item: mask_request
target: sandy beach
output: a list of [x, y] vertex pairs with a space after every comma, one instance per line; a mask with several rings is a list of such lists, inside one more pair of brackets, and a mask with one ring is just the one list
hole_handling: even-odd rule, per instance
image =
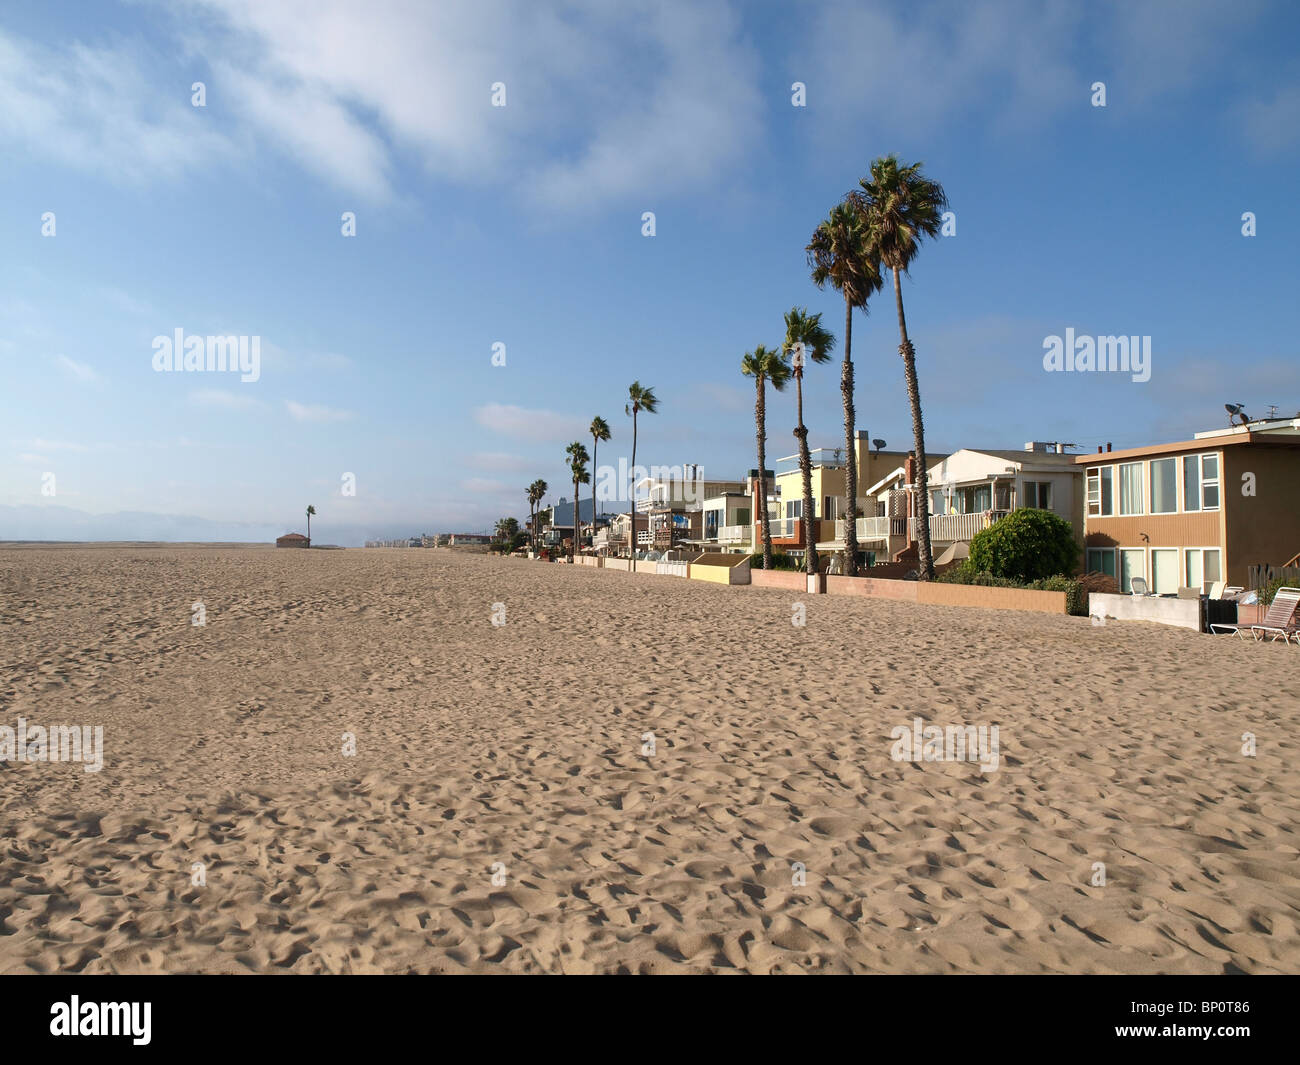
[[[109, 546], [0, 548], [0, 724], [103, 726], [103, 769], [72, 762], [0, 762], [0, 972], [908, 972], [1273, 973], [1300, 969], [1300, 769], [1297, 765], [1300, 651], [1139, 623], [1092, 625], [1084, 618], [824, 597], [429, 550], [295, 551]], [[932, 723], [999, 726], [1000, 765], [892, 760], [891, 729]], [[806, 627], [791, 626], [793, 602], [806, 603]], [[1256, 736], [1257, 755], [1242, 754], [1245, 732]]]

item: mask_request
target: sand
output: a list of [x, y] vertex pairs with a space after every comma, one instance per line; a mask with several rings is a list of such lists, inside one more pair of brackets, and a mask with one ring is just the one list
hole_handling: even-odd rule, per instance
[[[1145, 624], [827, 597], [426, 550], [289, 551], [284, 549], [0, 548], [0, 723], [103, 725], [104, 767], [96, 774], [75, 763], [0, 763], [0, 972], [912, 972], [1268, 973], [1300, 970], [1298, 651]], [[892, 760], [891, 729], [926, 722], [999, 726], [1001, 766]], [[806, 627], [791, 625], [793, 602], [806, 603]], [[1256, 735], [1257, 755], [1242, 754], [1243, 732]], [[505, 603], [505, 625], [492, 625], [493, 603]], [[207, 624], [190, 623], [201, 599]]]

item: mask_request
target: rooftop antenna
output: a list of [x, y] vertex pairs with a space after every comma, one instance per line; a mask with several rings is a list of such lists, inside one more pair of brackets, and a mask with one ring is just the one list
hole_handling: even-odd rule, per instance
[[1276, 405], [1270, 404], [1269, 407], [1269, 420], [1275, 419], [1277, 414], [1277, 409], [1278, 409]]
[[1233, 404], [1229, 403], [1224, 405], [1229, 417], [1228, 420], [1230, 428], [1232, 426], [1234, 417], [1241, 419], [1240, 423], [1243, 427], [1249, 423], [1249, 419], [1245, 412], [1243, 404]]

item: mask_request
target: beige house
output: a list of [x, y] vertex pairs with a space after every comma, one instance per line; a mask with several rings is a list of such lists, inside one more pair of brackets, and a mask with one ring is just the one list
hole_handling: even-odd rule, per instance
[[1176, 595], [1181, 587], [1208, 590], [1218, 581], [1248, 588], [1251, 565], [1282, 565], [1300, 552], [1300, 415], [1293, 419], [1271, 419], [1195, 434], [1192, 440], [1079, 456], [1074, 459], [1085, 475], [1085, 568], [1115, 576], [1122, 591], [1130, 591], [1134, 577], [1143, 578], [1151, 592]]

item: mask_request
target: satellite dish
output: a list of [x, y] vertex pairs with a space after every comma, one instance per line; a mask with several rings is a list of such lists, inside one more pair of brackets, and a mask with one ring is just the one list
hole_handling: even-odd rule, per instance
[[886, 441], [879, 438], [873, 438], [872, 443], [875, 450], [875, 454], [877, 457], [881, 449], [886, 446]]
[[1242, 404], [1225, 404], [1224, 406], [1229, 416], [1229, 425], [1233, 424], [1233, 417], [1240, 418], [1240, 425], [1247, 425], [1249, 420], [1244, 410]]

